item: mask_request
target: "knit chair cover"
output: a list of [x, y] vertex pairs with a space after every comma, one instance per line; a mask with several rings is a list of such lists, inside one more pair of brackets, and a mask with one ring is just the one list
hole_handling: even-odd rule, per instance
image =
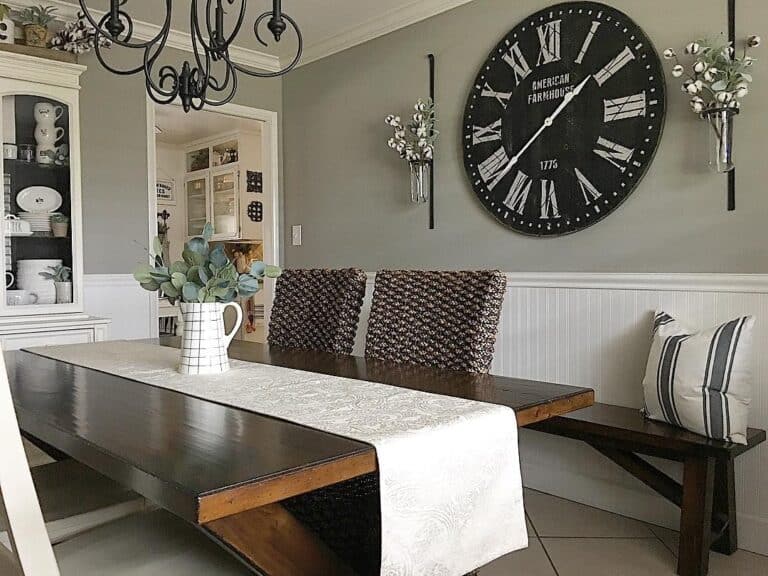
[[477, 373], [488, 373], [493, 358], [496, 338], [506, 286], [506, 277], [499, 271], [432, 272], [428, 271], [382, 271], [377, 274], [366, 342], [366, 356], [382, 360]]
[[366, 275], [364, 271], [355, 269], [334, 270], [308, 269], [285, 270], [276, 282], [276, 292], [271, 315], [268, 340], [269, 344], [287, 348], [322, 351], [340, 354], [351, 354], [353, 348], [366, 286]]

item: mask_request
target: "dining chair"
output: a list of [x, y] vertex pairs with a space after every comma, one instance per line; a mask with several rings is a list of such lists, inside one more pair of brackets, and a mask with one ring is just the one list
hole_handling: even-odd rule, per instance
[[366, 338], [366, 357], [401, 363], [477, 373], [487, 373], [492, 363], [496, 338], [506, 286], [505, 275], [498, 271], [459, 271], [455, 272], [413, 271], [380, 271], [376, 276], [373, 300]]
[[125, 517], [53, 546], [47, 532], [44, 517], [26, 458], [10, 391], [4, 357], [0, 353], [0, 452], [3, 456], [3, 464], [0, 468], [0, 516], [4, 516], [9, 530], [0, 540], [0, 575], [5, 576], [145, 576], [160, 574], [164, 576], [252, 576], [252, 572], [193, 527], [162, 511], [141, 512]]
[[268, 344], [282, 347], [307, 350], [315, 350], [339, 354], [351, 354], [353, 348], [366, 286], [366, 275], [364, 271], [356, 269], [330, 270], [326, 269], [295, 269], [284, 271], [277, 281], [275, 297], [270, 318]]

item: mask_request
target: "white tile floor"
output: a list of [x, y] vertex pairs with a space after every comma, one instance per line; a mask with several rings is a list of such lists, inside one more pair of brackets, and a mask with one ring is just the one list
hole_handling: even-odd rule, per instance
[[[482, 576], [675, 576], [678, 533], [671, 530], [650, 525], [614, 514], [530, 490], [525, 490], [525, 496], [530, 542], [529, 549], [508, 555], [479, 571]], [[742, 551], [730, 557], [712, 553], [710, 557], [710, 576], [768, 576], [768, 557]]]

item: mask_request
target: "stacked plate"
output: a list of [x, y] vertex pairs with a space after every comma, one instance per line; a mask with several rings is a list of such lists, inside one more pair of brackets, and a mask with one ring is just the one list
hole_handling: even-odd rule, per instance
[[48, 213], [43, 214], [22, 212], [18, 215], [20, 219], [30, 224], [32, 232], [38, 232], [51, 233], [51, 218], [52, 214]]
[[19, 215], [20, 219], [24, 220], [30, 224], [33, 233], [37, 232], [51, 234], [51, 218], [52, 214], [61, 207], [63, 201], [61, 195], [55, 190], [51, 188], [43, 186], [33, 186], [24, 189], [19, 192], [16, 197], [16, 203], [22, 211]]
[[63, 265], [62, 259], [36, 259], [34, 260], [18, 260], [16, 281], [19, 289], [28, 291], [37, 294], [38, 298], [37, 304], [56, 304], [55, 284], [52, 280], [48, 280], [40, 276], [40, 272], [49, 271], [48, 268]]

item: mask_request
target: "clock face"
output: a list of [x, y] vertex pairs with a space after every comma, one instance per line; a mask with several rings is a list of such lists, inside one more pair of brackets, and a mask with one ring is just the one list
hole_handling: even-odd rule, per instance
[[595, 2], [570, 2], [543, 9], [522, 21], [492, 51], [473, 84], [464, 115], [462, 147], [466, 170], [478, 199], [497, 220], [520, 233], [538, 236], [553, 236], [571, 233], [592, 225], [611, 213], [626, 199], [645, 174], [653, 158], [661, 136], [665, 114], [665, 81], [661, 62], [649, 38], [623, 12]]

